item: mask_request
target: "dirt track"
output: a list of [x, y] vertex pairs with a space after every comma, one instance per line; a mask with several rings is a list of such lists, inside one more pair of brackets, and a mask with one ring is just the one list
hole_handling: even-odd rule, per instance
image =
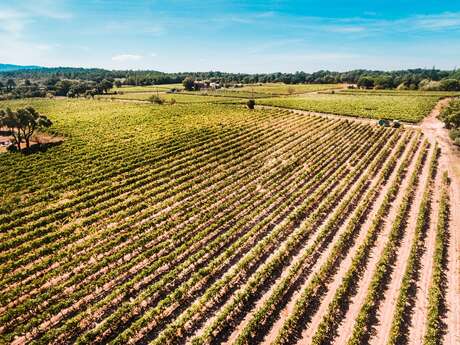
[[[460, 212], [459, 208], [460, 202], [460, 150], [453, 145], [443, 124], [437, 117], [444, 106], [448, 104], [451, 99], [442, 99], [436, 106], [431, 113], [420, 125], [425, 136], [432, 142], [437, 141], [442, 151], [439, 161], [439, 172], [448, 171], [451, 180], [450, 191], [451, 204], [450, 213], [450, 244], [448, 252], [449, 257], [447, 279], [448, 277], [448, 289], [446, 298], [447, 302], [447, 309], [446, 322], [447, 330], [445, 340], [445, 344], [460, 344], [460, 239]], [[435, 189], [439, 189], [436, 185]]]

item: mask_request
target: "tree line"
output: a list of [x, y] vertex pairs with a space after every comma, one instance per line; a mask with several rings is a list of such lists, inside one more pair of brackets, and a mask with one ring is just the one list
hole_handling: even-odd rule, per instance
[[0, 99], [14, 99], [36, 97], [52, 97], [57, 96], [78, 97], [82, 96], [89, 97], [93, 97], [96, 95], [106, 93], [113, 88], [114, 84], [121, 86], [121, 83], [112, 79], [106, 79], [90, 81], [84, 80], [77, 80], [61, 79], [52, 75], [52, 77], [36, 82], [31, 82], [30, 79], [20, 80], [9, 78], [5, 81], [0, 81]]
[[0, 97], [7, 98], [42, 97], [50, 95], [75, 97], [84, 96], [92, 96], [108, 92], [114, 86], [131, 85], [140, 86], [176, 83], [182, 83], [185, 78], [189, 78], [193, 80], [207, 80], [211, 82], [218, 82], [224, 86], [239, 84], [278, 82], [289, 84], [316, 83], [343, 83], [354, 84], [362, 88], [391, 89], [395, 88], [413, 90], [417, 89], [430, 90], [444, 90], [455, 91], [460, 90], [460, 70], [447, 71], [436, 69], [414, 69], [395, 71], [356, 70], [345, 72], [338, 72], [323, 70], [312, 73], [301, 72], [289, 73], [269, 73], [259, 74], [227, 73], [218, 71], [165, 73], [156, 71], [112, 71], [101, 69], [61, 68], [45, 68], [0, 72]]

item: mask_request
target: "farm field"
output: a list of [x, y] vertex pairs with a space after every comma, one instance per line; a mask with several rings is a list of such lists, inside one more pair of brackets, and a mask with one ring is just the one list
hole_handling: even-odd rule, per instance
[[121, 88], [115, 88], [111, 90], [124, 93], [112, 97], [127, 99], [142, 99], [147, 98], [153, 93], [159, 92], [164, 94], [164, 92], [173, 88], [181, 91], [178, 95], [212, 96], [216, 97], [245, 98], [261, 98], [290, 95], [291, 94], [300, 94], [304, 93], [338, 89], [342, 88], [342, 84], [306, 84], [290, 85], [279, 83], [268, 83], [263, 85], [255, 84], [247, 85], [237, 88], [225, 88], [214, 90], [188, 91], [184, 91], [182, 84], [170, 84], [146, 86], [124, 86]]
[[383, 118], [396, 119], [415, 123], [420, 121], [429, 114], [438, 101], [439, 97], [435, 96], [416, 97], [407, 95], [355, 95], [344, 94], [338, 92], [334, 94], [314, 94], [299, 96], [259, 99], [258, 104], [288, 108], [298, 109], [311, 111], [378, 119]]
[[[185, 93], [178, 93], [172, 94], [161, 92], [158, 95], [167, 102], [169, 102], [173, 99], [178, 103], [243, 103], [246, 101], [245, 99], [228, 97], [226, 96], [215, 96], [199, 94]], [[152, 95], [156, 95], [158, 93], [144, 92], [138, 92], [134, 93], [128, 93], [120, 95], [105, 95], [100, 98], [110, 99], [129, 100], [147, 101]]]
[[241, 91], [238, 89], [216, 89], [218, 90], [213, 90], [191, 91], [182, 91], [181, 94], [201, 95], [204, 96], [227, 97], [253, 99], [262, 98], [275, 97], [279, 95], [273, 95], [266, 93], [260, 92], [252, 91]]
[[[406, 96], [439, 97], [437, 98], [446, 97], [459, 96], [460, 92], [450, 91], [432, 91], [410, 90], [397, 90], [375, 89], [366, 90], [362, 89], [340, 89], [333, 92], [338, 92], [344, 94], [369, 95], [385, 95]], [[333, 91], [321, 91], [326, 93], [330, 93]]]
[[342, 84], [295, 84], [273, 83], [267, 83], [263, 84], [245, 85], [241, 88], [234, 89], [238, 91], [263, 93], [271, 95], [288, 95], [292, 93], [295, 94], [300, 94], [304, 93], [335, 89], [340, 89], [343, 87]]
[[[54, 120], [54, 129], [66, 138], [62, 144], [35, 155], [0, 154], [0, 290], [0, 343], [25, 344], [348, 344], [425, 344], [455, 344], [459, 306], [456, 300], [456, 241], [453, 194], [442, 149], [432, 136], [412, 127], [386, 128], [353, 120], [301, 114], [277, 108], [246, 109], [240, 105], [213, 104], [197, 100], [207, 96], [161, 94], [175, 98], [178, 104], [161, 106], [131, 102], [77, 99], [41, 99], [0, 102], [1, 108], [31, 105]], [[265, 104], [360, 116], [398, 118], [417, 123], [436, 105], [437, 97], [326, 95], [257, 100]]]
[[179, 89], [183, 89], [183, 85], [181, 83], [177, 83], [175, 84], [162, 84], [158, 85], [138, 86], [123, 86], [120, 88], [114, 88], [110, 91], [120, 91], [125, 93], [138, 92], [149, 92], [164, 91], [169, 90], [173, 88]]

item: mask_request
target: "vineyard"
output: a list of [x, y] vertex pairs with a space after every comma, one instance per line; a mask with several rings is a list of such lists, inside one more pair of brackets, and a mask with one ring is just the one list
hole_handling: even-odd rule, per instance
[[419, 96], [419, 93], [407, 95], [403, 93], [399, 94], [376, 94], [366, 91], [355, 93], [351, 93], [343, 90], [334, 94], [315, 94], [278, 98], [270, 98], [258, 100], [258, 104], [288, 108], [299, 109], [316, 112], [320, 112], [352, 116], [378, 119], [383, 118], [396, 119], [408, 122], [418, 122], [428, 115], [437, 102], [440, 96], [435, 94]]
[[[230, 95], [226, 94], [214, 93], [207, 94], [199, 92], [183, 92], [175, 94], [163, 93], [165, 92], [157, 94], [167, 102], [169, 102], [173, 99], [178, 103], [229, 103], [233, 104], [238, 103], [244, 103], [247, 101], [241, 97], [247, 97], [247, 95], [240, 96], [239, 94], [235, 95]], [[132, 92], [124, 94], [111, 95], [103, 96], [105, 98], [119, 100], [128, 100], [147, 101], [152, 95], [156, 95], [156, 93], [148, 92]]]
[[[1, 102], [2, 107], [18, 108], [30, 104], [53, 120], [56, 131], [66, 139], [62, 144], [35, 155], [0, 154], [0, 344], [305, 344], [452, 344], [459, 343], [456, 259], [452, 259], [456, 243], [452, 184], [441, 146], [418, 127], [388, 128], [353, 120], [304, 114], [276, 107], [249, 110], [237, 104], [217, 104], [242, 102], [229, 96], [171, 95], [179, 104], [160, 106], [141, 103], [78, 99], [33, 100]], [[262, 99], [263, 104], [367, 117], [382, 116], [417, 122], [430, 112], [439, 97], [418, 96], [313, 94], [300, 96]], [[133, 87], [127, 94], [115, 96], [138, 100], [148, 94]], [[323, 90], [327, 87], [297, 90], [303, 92]]]

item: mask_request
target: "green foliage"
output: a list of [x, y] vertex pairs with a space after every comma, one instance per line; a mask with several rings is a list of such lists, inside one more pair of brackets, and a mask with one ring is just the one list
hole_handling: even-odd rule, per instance
[[404, 194], [395, 219], [392, 224], [388, 240], [383, 250], [373, 274], [372, 279], [363, 304], [356, 319], [352, 335], [346, 345], [357, 345], [367, 343], [372, 333], [372, 327], [379, 304], [387, 287], [391, 270], [397, 257], [396, 254], [404, 232], [405, 224], [411, 204], [413, 200], [414, 191], [419, 181], [420, 174], [428, 145], [425, 140], [423, 150], [420, 151], [417, 160], [416, 167], [410, 177], [409, 185]]
[[439, 151], [438, 147], [434, 148], [429, 167], [429, 177], [425, 184], [423, 197], [418, 210], [418, 215], [414, 234], [408, 259], [407, 258], [406, 266], [395, 307], [392, 320], [392, 325], [390, 331], [390, 336], [387, 345], [407, 344], [409, 324], [410, 315], [413, 310], [415, 302], [415, 295], [417, 291], [417, 281], [419, 277], [419, 270], [422, 264], [421, 259], [424, 248], [424, 241], [426, 232], [429, 227], [430, 205], [432, 200], [432, 192], [434, 181], [436, 177]]
[[449, 130], [449, 135], [455, 145], [460, 146], [460, 99], [455, 99], [450, 101], [449, 105], [442, 110], [440, 116], [440, 120], [444, 122], [446, 126]]
[[254, 109], [255, 107], [256, 102], [255, 101], [254, 99], [250, 99], [249, 101], [248, 99], [246, 106], [247, 104], [248, 109]]
[[165, 103], [165, 100], [158, 95], [151, 95], [148, 99], [148, 101], [155, 104], [162, 105]]
[[357, 83], [358, 87], [361, 88], [366, 89], [370, 89], [374, 87], [374, 79], [371, 78], [366, 76], [361, 76], [363, 77], [360, 77]]
[[[4, 197], [0, 206], [0, 231], [4, 235], [0, 245], [1, 283], [4, 288], [0, 302], [9, 311], [1, 315], [2, 331], [0, 341], [8, 343], [27, 333], [27, 342], [123, 343], [153, 326], [158, 333], [155, 343], [178, 343], [222, 301], [223, 296], [243, 286], [242, 282], [251, 281], [236, 303], [244, 306], [254, 286], [260, 291], [271, 278], [286, 267], [298, 248], [303, 247], [326, 219], [329, 211], [337, 206], [336, 218], [328, 222], [327, 229], [336, 231], [360, 196], [367, 192], [367, 183], [379, 170], [401, 132], [343, 120], [337, 121], [315, 116], [299, 116], [286, 110], [257, 109], [249, 112], [239, 106], [194, 104], [159, 107], [143, 104], [77, 99], [35, 100], [30, 102], [39, 112], [51, 114], [56, 128], [69, 138], [62, 145], [32, 157], [5, 154], [0, 156], [0, 191]], [[331, 238], [330, 231], [324, 230], [309, 252], [316, 255]], [[13, 109], [24, 107], [26, 101], [13, 101], [2, 104]], [[252, 275], [253, 269], [267, 259], [259, 273]], [[231, 317], [238, 309], [225, 309]], [[273, 260], [267, 258], [267, 253], [274, 253]], [[373, 173], [365, 173], [370, 165]], [[49, 325], [50, 318], [58, 322]]]
[[427, 326], [424, 338], [424, 345], [438, 345], [443, 344], [443, 331], [444, 324], [442, 319], [444, 314], [445, 308], [446, 279], [445, 275], [446, 269], [448, 242], [449, 210], [450, 204], [448, 186], [449, 182], [447, 172], [443, 173], [443, 186], [439, 208], [439, 212], [437, 220], [435, 249], [433, 261], [433, 267], [431, 280], [428, 292], [428, 307]]
[[20, 108], [13, 112], [8, 106], [5, 110], [0, 110], [0, 127], [7, 127], [14, 139], [14, 143], [19, 151], [21, 150], [21, 143], [24, 139], [26, 143], [26, 148], [30, 148], [30, 140], [35, 131], [40, 128], [49, 128], [52, 124], [51, 120], [37, 112], [34, 108], [29, 106], [25, 108]]
[[400, 96], [390, 95], [369, 95], [365, 94], [351, 95], [339, 93], [333, 94], [316, 94], [294, 97], [258, 99], [259, 104], [275, 106], [321, 112], [378, 119], [384, 118], [393, 119], [410, 122], [418, 122], [428, 115], [438, 100], [438, 97], [414, 97], [407, 95]]
[[191, 77], [186, 77], [182, 82], [182, 84], [185, 90], [190, 91], [194, 90], [195, 88], [195, 80]]
[[442, 81], [441, 79], [439, 86], [440, 90], [447, 91], [460, 91], [460, 84], [459, 80], [453, 79], [443, 79]]
[[[243, 98], [235, 98], [233, 97], [221, 96], [203, 95], [199, 93], [186, 93], [182, 92], [178, 93], [167, 93], [163, 92], [159, 92], [160, 97], [166, 101], [170, 101], [173, 99], [178, 103], [185, 103], [189, 104], [194, 103], [215, 103], [244, 104], [246, 100]], [[157, 93], [150, 91], [148, 92], [130, 92], [123, 94], [110, 95], [111, 98], [125, 100], [132, 100], [147, 101]], [[105, 98], [106, 96], [102, 96]]]
[[444, 122], [445, 123], [447, 128], [452, 129], [460, 128], [460, 101], [459, 99], [455, 99], [451, 101], [450, 101], [447, 107], [444, 108], [441, 112], [440, 116], [440, 120]]

